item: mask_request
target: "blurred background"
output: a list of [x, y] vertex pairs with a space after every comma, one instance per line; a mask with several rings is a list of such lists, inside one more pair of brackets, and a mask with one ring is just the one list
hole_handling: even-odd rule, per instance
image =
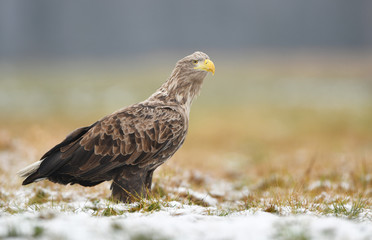
[[59, 141], [72, 129], [90, 124], [99, 118], [120, 108], [145, 99], [168, 78], [177, 60], [197, 50], [206, 52], [216, 65], [216, 75], [207, 77], [200, 97], [194, 102], [188, 139], [174, 161], [185, 168], [195, 168], [230, 177], [259, 175], [267, 171], [280, 169], [301, 175], [316, 160], [318, 170], [343, 171], [351, 169], [348, 164], [352, 161], [362, 171], [370, 171], [372, 136], [372, 2], [368, 0], [352, 1], [345, 0], [281, 1], [242, 0], [136, 1], [44, 1], [1, 0], [0, 6], [0, 148], [7, 149], [15, 138], [36, 149], [35, 159], [24, 159], [30, 163]]

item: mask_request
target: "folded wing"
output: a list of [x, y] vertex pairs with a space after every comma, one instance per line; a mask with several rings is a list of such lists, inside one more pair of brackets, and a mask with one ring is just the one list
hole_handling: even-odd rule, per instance
[[107, 180], [111, 180], [114, 171], [126, 165], [136, 166], [149, 169], [157, 167], [174, 154], [183, 142], [187, 131], [186, 127], [185, 116], [180, 112], [175, 109], [167, 107], [151, 106], [146, 106], [138, 104], [107, 116], [94, 124], [88, 127], [78, 129], [73, 132], [62, 142], [53, 148], [43, 156], [39, 169], [26, 178], [23, 184], [27, 184], [41, 178], [47, 178], [52, 181], [65, 184], [69, 183], [73, 184], [78, 183], [85, 186], [91, 186]]

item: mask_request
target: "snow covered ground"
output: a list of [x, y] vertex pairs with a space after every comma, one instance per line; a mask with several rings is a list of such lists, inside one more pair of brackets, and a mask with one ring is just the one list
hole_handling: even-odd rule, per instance
[[[109, 195], [109, 183], [100, 185], [94, 188], [85, 188], [77, 186], [64, 186], [42, 182], [24, 187], [20, 186], [20, 179], [14, 178], [15, 173], [23, 163], [15, 160], [28, 158], [32, 151], [20, 150], [15, 151], [3, 151], [0, 155], [1, 166], [0, 177], [0, 239], [128, 239], [142, 240], [153, 239], [237, 239], [321, 240], [323, 239], [362, 240], [372, 239], [372, 210], [368, 199], [370, 188], [366, 188], [365, 198], [355, 201], [345, 195], [329, 194], [332, 189], [340, 189], [345, 192], [354, 187], [350, 184], [325, 182], [325, 181], [310, 183], [308, 189], [321, 192], [311, 201], [302, 196], [287, 203], [286, 197], [276, 203], [269, 194], [266, 198], [266, 189], [259, 198], [251, 194], [250, 190], [256, 191], [268, 182], [239, 187], [225, 179], [216, 180], [196, 172], [181, 171], [171, 176], [161, 176], [155, 181], [165, 193], [152, 199], [130, 204], [115, 203], [106, 199]], [[370, 180], [370, 175], [367, 176], [366, 182]]]
[[[180, 198], [176, 201], [166, 201], [157, 199], [145, 200], [130, 204], [115, 203], [105, 199], [97, 199], [97, 193], [84, 189], [79, 193], [74, 189], [62, 193], [64, 200], [54, 201], [60, 193], [52, 189], [42, 189], [44, 196], [48, 201], [30, 204], [36, 192], [41, 191], [39, 187], [29, 187], [17, 190], [13, 194], [13, 201], [6, 203], [2, 202], [2, 211], [0, 215], [0, 239], [14, 238], [21, 239], [135, 239], [249, 239], [309, 240], [313, 239], [320, 240], [324, 239], [363, 240], [372, 239], [372, 209], [365, 208], [355, 219], [351, 220], [344, 216], [324, 215], [303, 209], [303, 213], [293, 214], [293, 206], [281, 207], [270, 213], [261, 208], [238, 209], [239, 202], [218, 203], [217, 199], [204, 192], [188, 191], [188, 197], [201, 204], [184, 201]], [[178, 189], [173, 189], [173, 193], [177, 192], [181, 195], [186, 191], [185, 187]], [[226, 182], [224, 189], [221, 185], [219, 190], [221, 194], [230, 186]], [[4, 198], [9, 198], [11, 194], [3, 193]], [[352, 206], [347, 205], [345, 207], [351, 210]]]
[[29, 212], [13, 215], [1, 215], [0, 220], [0, 239], [15, 237], [22, 239], [38, 238], [43, 239], [161, 239], [269, 239], [338, 239], [363, 240], [372, 239], [372, 222], [358, 222], [332, 217], [320, 217], [307, 215], [291, 216], [278, 216], [270, 213], [245, 211], [226, 216], [218, 216], [205, 214], [205, 208], [198, 206], [187, 206], [181, 207], [175, 202], [175, 206], [151, 213], [126, 213], [120, 216], [102, 217], [95, 217], [85, 212], [67, 212], [43, 211], [36, 213]]

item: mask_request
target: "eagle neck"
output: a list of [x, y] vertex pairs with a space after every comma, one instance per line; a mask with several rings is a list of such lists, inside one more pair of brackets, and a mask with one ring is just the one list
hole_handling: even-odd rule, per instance
[[181, 75], [180, 72], [174, 71], [168, 80], [151, 96], [150, 96], [149, 100], [155, 101], [165, 105], [177, 105], [183, 108], [189, 113], [191, 105], [194, 99], [199, 95], [201, 88], [202, 83], [205, 76], [201, 76], [200, 74]]

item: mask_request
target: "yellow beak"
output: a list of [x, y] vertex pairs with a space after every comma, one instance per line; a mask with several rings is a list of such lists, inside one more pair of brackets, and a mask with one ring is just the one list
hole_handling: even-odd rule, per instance
[[214, 75], [215, 71], [215, 67], [213, 62], [211, 60], [207, 59], [203, 62], [199, 62], [197, 66], [195, 67], [194, 68], [194, 69], [198, 69], [210, 72]]

